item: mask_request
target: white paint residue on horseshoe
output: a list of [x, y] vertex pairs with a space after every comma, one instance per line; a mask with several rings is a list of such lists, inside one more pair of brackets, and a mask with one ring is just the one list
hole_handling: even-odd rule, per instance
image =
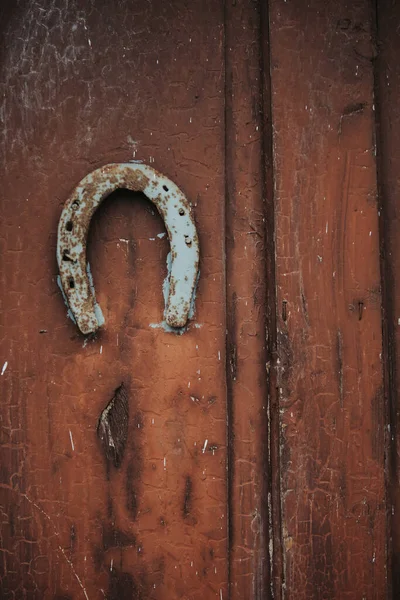
[[165, 314], [166, 323], [171, 327], [178, 328], [184, 327], [188, 319], [197, 278], [199, 258], [199, 248], [197, 232], [190, 205], [184, 194], [172, 181], [147, 165], [134, 163], [109, 164], [88, 174], [75, 189], [63, 208], [58, 227], [57, 257], [62, 285], [69, 307], [81, 332], [85, 334], [94, 333], [104, 322], [99, 305], [96, 302], [93, 285], [88, 276], [86, 253], [86, 241], [91, 219], [94, 213], [103, 200], [116, 189], [121, 188], [142, 192], [153, 202], [164, 220], [170, 243], [172, 261], [167, 304]]

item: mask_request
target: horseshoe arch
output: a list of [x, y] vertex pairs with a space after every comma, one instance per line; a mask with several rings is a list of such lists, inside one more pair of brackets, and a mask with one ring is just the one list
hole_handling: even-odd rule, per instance
[[170, 327], [179, 328], [186, 326], [198, 273], [199, 255], [199, 245], [197, 232], [190, 205], [184, 194], [171, 180], [147, 165], [134, 163], [109, 164], [90, 173], [80, 182], [64, 205], [58, 226], [57, 257], [62, 287], [70, 309], [81, 332], [87, 334], [96, 332], [103, 322], [87, 270], [86, 249], [86, 241], [91, 219], [94, 213], [103, 200], [116, 189], [121, 188], [144, 193], [149, 200], [153, 202], [164, 221], [170, 243], [172, 260], [169, 291], [165, 315], [166, 322]]

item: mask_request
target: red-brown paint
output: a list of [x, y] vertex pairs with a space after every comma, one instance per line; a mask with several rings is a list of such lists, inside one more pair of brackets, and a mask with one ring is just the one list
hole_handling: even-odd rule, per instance
[[270, 3], [272, 112], [274, 135], [276, 262], [280, 415], [282, 530], [284, 566], [284, 597], [302, 600], [313, 598], [384, 598], [386, 591], [386, 517], [384, 463], [385, 417], [383, 392], [378, 213], [375, 149], [375, 130], [373, 62], [374, 54], [372, 13], [369, 2], [319, 2], [297, 3], [274, 0]]
[[400, 39], [398, 27], [400, 20], [400, 5], [393, 0], [377, 2], [376, 11], [377, 44], [378, 54], [375, 64], [377, 115], [377, 137], [381, 240], [381, 271], [383, 294], [383, 327], [385, 343], [384, 352], [386, 381], [387, 431], [388, 452], [387, 457], [387, 481], [388, 485], [387, 510], [389, 519], [388, 536], [388, 565], [389, 573], [388, 592], [394, 599], [400, 595], [400, 506], [399, 467], [400, 444], [399, 431], [399, 400], [398, 396], [399, 378], [399, 320], [400, 316], [399, 287], [400, 264], [399, 259], [399, 210], [398, 206], [400, 158], [399, 146], [400, 124], [398, 103], [397, 99], [400, 92], [400, 70], [398, 58]]
[[[2, 355], [9, 365], [2, 378], [3, 389], [1, 407], [3, 453], [0, 498], [2, 509], [2, 596], [15, 597], [94, 599], [202, 597], [227, 598], [226, 396], [225, 391], [224, 180], [223, 12], [221, 3], [173, 4], [92, 3], [42, 2], [11, 7], [3, 24], [2, 74], [6, 128], [2, 133], [2, 255], [6, 268], [2, 269], [3, 307]], [[123, 191], [105, 202], [93, 218], [87, 251], [99, 301], [108, 325], [95, 339], [85, 340], [69, 318], [56, 282], [56, 231], [62, 207], [77, 183], [91, 170], [108, 163], [124, 162], [132, 158], [141, 159], [178, 183], [192, 201], [202, 251], [196, 315], [186, 334], [178, 336], [149, 325], [162, 322], [164, 306], [162, 285], [167, 273], [168, 242], [162, 220], [144, 197]], [[98, 419], [122, 381], [129, 401], [129, 422], [123, 458], [118, 468], [107, 459], [97, 433]]]
[[[396, 598], [399, 531], [397, 520], [397, 442], [394, 436], [390, 464], [385, 461], [388, 424], [396, 437], [396, 281], [397, 99], [396, 90], [397, 9], [393, 1], [378, 3], [376, 15], [368, 2], [254, 2], [96, 3], [41, 0], [25, 6], [8, 1], [0, 6], [0, 67], [2, 222], [0, 241], [2, 300], [1, 343], [0, 596], [7, 598], [67, 599], [289, 599]], [[201, 247], [200, 276], [194, 320], [182, 336], [165, 333], [161, 327], [168, 243], [162, 221], [143, 195], [119, 190], [94, 215], [88, 241], [89, 259], [107, 326], [94, 338], [84, 340], [68, 317], [56, 281], [57, 224], [63, 205], [77, 183], [97, 166], [140, 158], [173, 180], [191, 200]], [[381, 274], [384, 285], [384, 345], [381, 336]], [[386, 214], [381, 226], [382, 259], [379, 271], [379, 206]], [[386, 575], [391, 564], [390, 532], [393, 551], [393, 591]], [[119, 442], [113, 453], [107, 440], [109, 429]], [[384, 465], [388, 468], [389, 500], [385, 496]], [[375, 138], [378, 131], [379, 165], [375, 160]], [[377, 165], [382, 201], [377, 201]], [[393, 512], [392, 529], [387, 531], [387, 515]], [[381, 353], [386, 360], [386, 395]], [[379, 99], [378, 130], [374, 108]]]

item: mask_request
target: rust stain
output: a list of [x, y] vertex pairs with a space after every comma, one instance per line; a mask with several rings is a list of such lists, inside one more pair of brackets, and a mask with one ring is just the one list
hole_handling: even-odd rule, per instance
[[141, 164], [127, 163], [125, 164], [109, 164], [88, 174], [75, 189], [63, 208], [58, 227], [57, 258], [60, 272], [60, 286], [76, 323], [83, 334], [95, 333], [104, 323], [102, 311], [96, 301], [94, 286], [86, 256], [86, 243], [90, 222], [94, 213], [105, 198], [117, 188], [123, 188], [133, 191], [142, 192], [153, 202], [164, 221], [170, 242], [172, 261], [167, 302], [165, 314], [167, 325], [174, 328], [183, 328], [188, 320], [198, 276], [199, 254], [199, 239], [190, 204], [181, 190], [169, 179], [151, 167]]

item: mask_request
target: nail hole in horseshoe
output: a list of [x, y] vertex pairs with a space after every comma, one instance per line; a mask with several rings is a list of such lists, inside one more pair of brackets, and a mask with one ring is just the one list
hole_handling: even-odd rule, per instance
[[162, 186], [165, 191], [168, 192], [169, 190], [169, 188], [165, 185]]
[[63, 261], [70, 262], [74, 262], [69, 253], [69, 250], [67, 249], [66, 248], [63, 252], [62, 259]]
[[70, 232], [73, 230], [73, 222], [71, 220], [66, 223], [66, 230]]
[[186, 213], [185, 212], [182, 208], [180, 209], [179, 210], [179, 215], [182, 216]]
[[76, 199], [75, 199], [72, 204], [73, 209], [76, 210], [79, 208], [79, 201]]
[[75, 288], [75, 283], [73, 278], [71, 277], [69, 280], [69, 286], [71, 289]]

